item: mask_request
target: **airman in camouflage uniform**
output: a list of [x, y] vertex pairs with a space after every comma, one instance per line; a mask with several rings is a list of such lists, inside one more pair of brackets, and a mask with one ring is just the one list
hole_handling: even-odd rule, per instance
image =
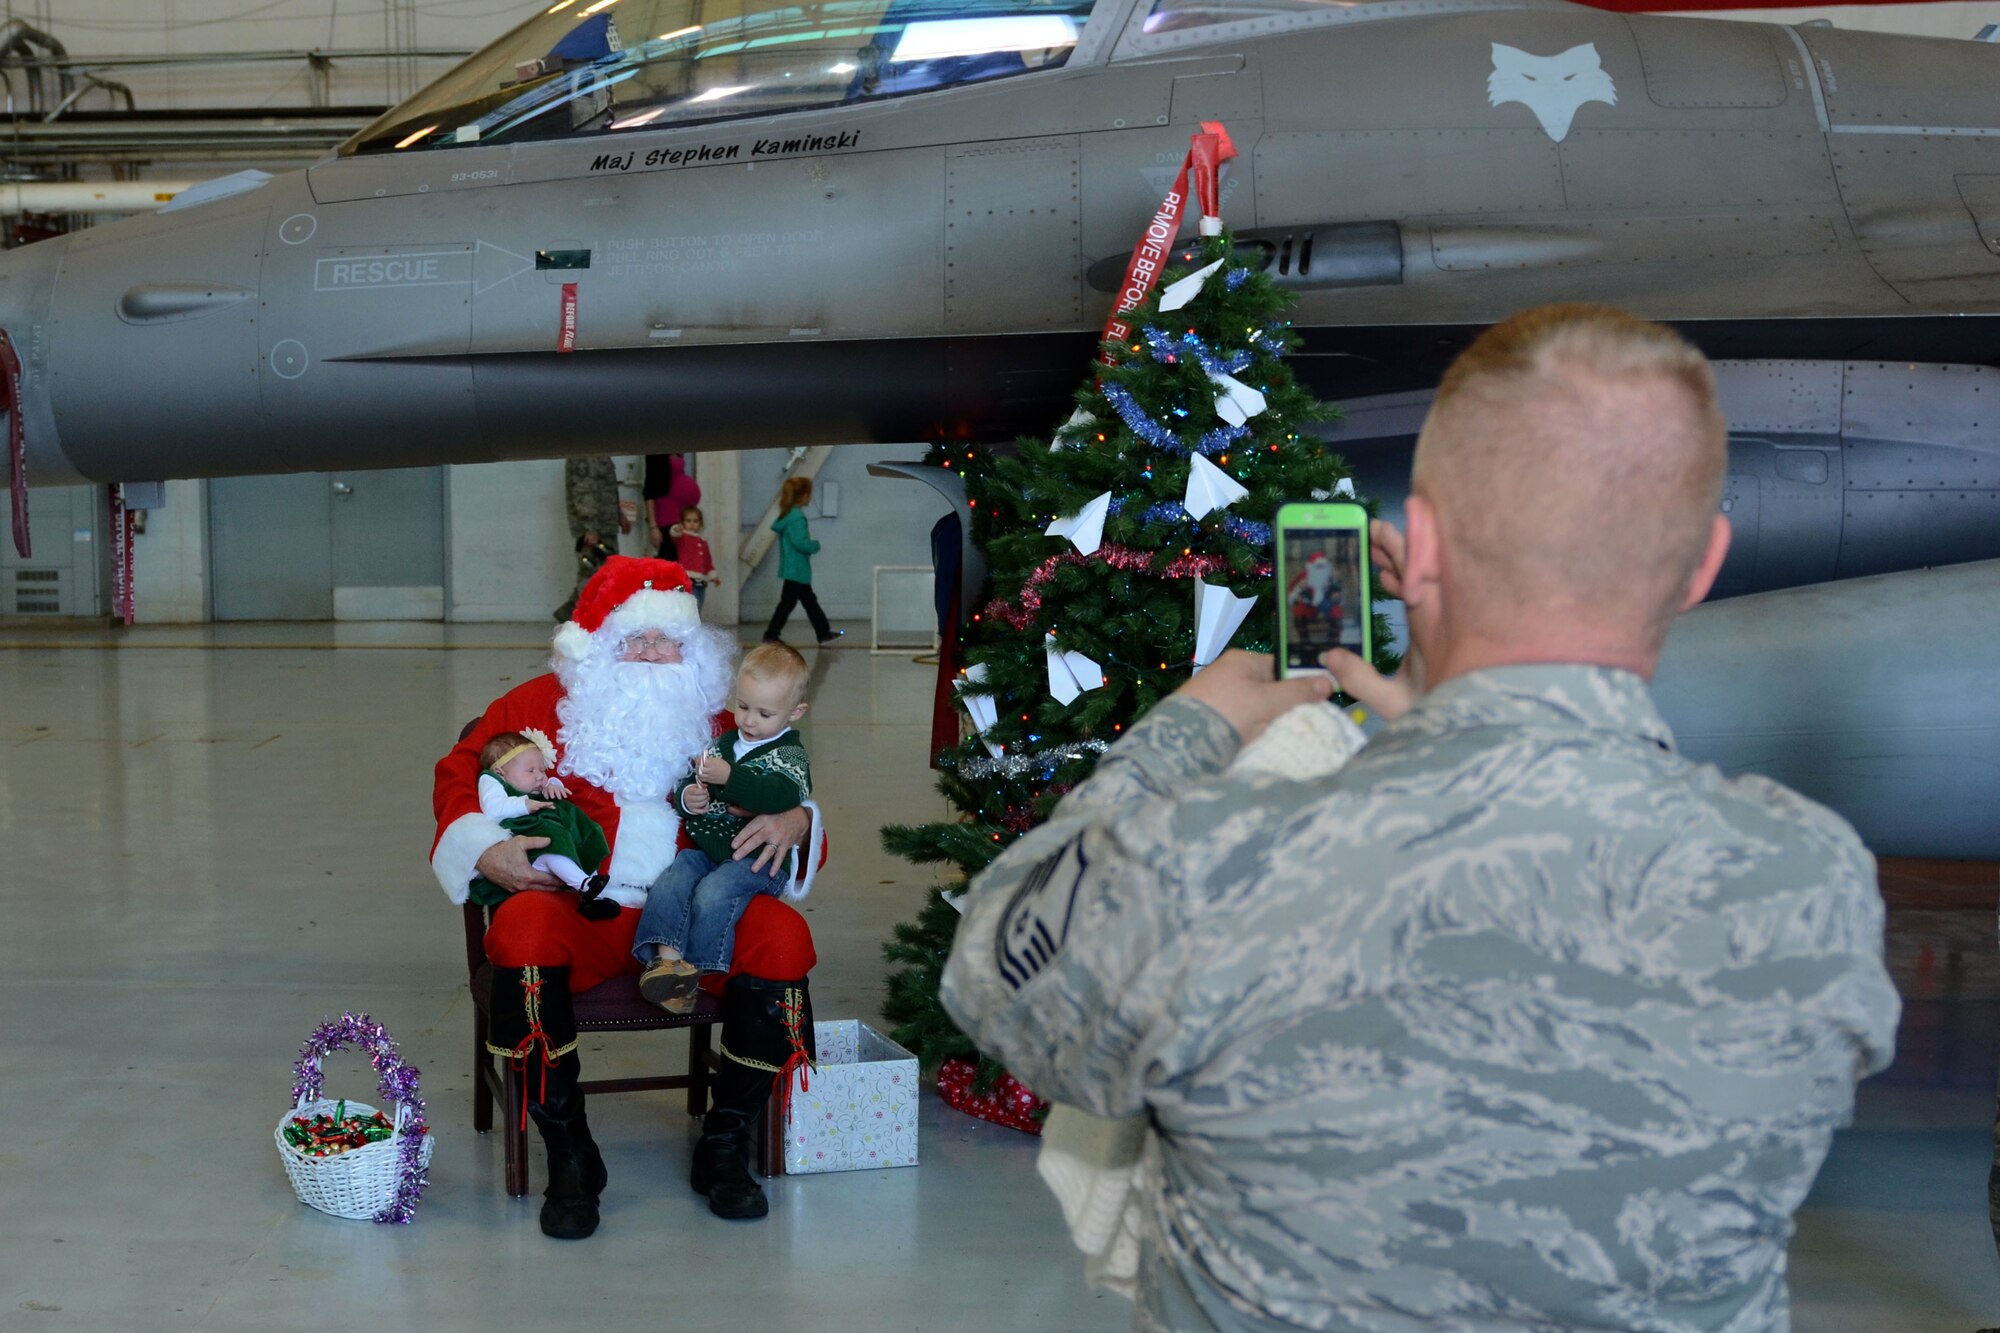
[[569, 599], [555, 613], [558, 620], [567, 619], [584, 584], [604, 560], [597, 547], [607, 547], [615, 553], [618, 533], [630, 528], [620, 509], [617, 476], [613, 459], [608, 456], [566, 458], [564, 465], [566, 506], [569, 527], [578, 558], [577, 581]]
[[588, 533], [595, 532], [604, 541], [611, 542], [624, 526], [619, 504], [618, 483], [613, 458], [606, 456], [566, 459], [564, 464], [566, 499], [569, 526], [573, 541], [582, 541]]
[[[1871, 858], [1843, 820], [1765, 778], [1730, 778], [1679, 756], [1645, 686], [1665, 628], [1636, 656], [1611, 646], [1478, 655], [1448, 619], [1459, 566], [1437, 565], [1425, 522], [1450, 534], [1447, 503], [1413, 500], [1409, 549], [1377, 523], [1385, 584], [1405, 597], [1436, 688], [1412, 702], [1348, 655], [1328, 657], [1344, 685], [1398, 717], [1333, 776], [1304, 781], [1223, 769], [1267, 722], [1325, 683], [1271, 683], [1269, 659], [1230, 653], [1133, 727], [1053, 814], [974, 882], [943, 984], [946, 1007], [971, 1036], [1041, 1094], [1103, 1116], [1147, 1115], [1156, 1134], [1137, 1187], [1144, 1211], [1136, 1325], [1143, 1329], [1764, 1332], [1789, 1328], [1786, 1252], [1792, 1221], [1863, 1076], [1889, 1062], [1899, 1004], [1881, 961], [1882, 911]], [[1727, 528], [1704, 551], [1682, 589], [1698, 599], [1726, 550]]]

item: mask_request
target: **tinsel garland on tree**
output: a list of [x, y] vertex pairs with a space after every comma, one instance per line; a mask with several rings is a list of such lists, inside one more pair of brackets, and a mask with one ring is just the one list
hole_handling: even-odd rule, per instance
[[[941, 757], [940, 789], [960, 816], [956, 821], [886, 827], [884, 847], [913, 862], [951, 864], [959, 873], [951, 884], [931, 890], [915, 921], [899, 925], [883, 950], [891, 966], [884, 1012], [898, 1040], [932, 1067], [949, 1058], [979, 1059], [982, 1085], [1001, 1073], [949, 1019], [938, 1000], [939, 981], [960, 917], [948, 897], [1048, 814], [1128, 725], [1189, 679], [1197, 654], [1197, 583], [1252, 601], [1228, 643], [1269, 652], [1275, 613], [1271, 522], [1282, 502], [1326, 498], [1344, 489], [1349, 469], [1308, 430], [1338, 414], [1297, 384], [1284, 358], [1298, 343], [1282, 315], [1292, 301], [1239, 253], [1227, 232], [1201, 242], [1196, 268], [1215, 265], [1191, 300], [1173, 310], [1177, 271], [1130, 316], [1131, 337], [1105, 347], [1106, 361], [1076, 395], [1079, 413], [1050, 440], [1023, 439], [1012, 453], [962, 445], [933, 448], [929, 461], [965, 475], [975, 544], [986, 554], [991, 586], [967, 626], [965, 658], [975, 679], [962, 681], [961, 703], [991, 701], [990, 723]], [[1080, 516], [1078, 538], [1046, 535], [1051, 523]], [[1230, 483], [1246, 493], [1196, 517]], [[1102, 510], [1101, 538], [1091, 531], [1092, 501]], [[1221, 652], [1220, 641], [1202, 645], [1204, 662]], [[1391, 639], [1378, 615], [1374, 643]], [[1066, 704], [1054, 690], [1080, 689]], [[1384, 670], [1394, 657], [1378, 648]]]

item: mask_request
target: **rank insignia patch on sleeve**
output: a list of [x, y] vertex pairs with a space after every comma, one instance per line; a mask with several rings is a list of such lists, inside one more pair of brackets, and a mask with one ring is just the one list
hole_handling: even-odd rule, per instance
[[1052, 962], [1065, 943], [1075, 896], [1088, 863], [1080, 835], [1035, 867], [1015, 892], [1002, 916], [995, 944], [997, 968], [1003, 980], [1017, 993]]

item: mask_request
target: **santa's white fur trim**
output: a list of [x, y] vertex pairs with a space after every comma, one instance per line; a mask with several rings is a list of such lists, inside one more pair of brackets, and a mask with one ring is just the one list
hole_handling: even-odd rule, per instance
[[555, 653], [572, 661], [580, 661], [588, 654], [591, 638], [574, 620], [565, 622], [556, 632], [553, 641]]
[[793, 859], [793, 876], [781, 895], [787, 902], [798, 902], [807, 897], [810, 892], [815, 874], [824, 852], [825, 836], [819, 808], [815, 801], [808, 799], [802, 803], [809, 813], [811, 821], [806, 842], [800, 847]]
[[644, 907], [649, 887], [672, 861], [677, 851], [680, 820], [678, 813], [664, 801], [650, 801], [621, 806], [612, 857], [608, 873], [609, 884], [605, 895], [625, 906]]
[[477, 874], [477, 860], [486, 850], [511, 836], [495, 821], [480, 813], [467, 813], [447, 826], [432, 855], [431, 864], [438, 881], [452, 903], [462, 904], [468, 900], [470, 884]]
[[678, 590], [643, 589], [635, 593], [606, 618], [603, 628], [611, 631], [615, 638], [646, 630], [683, 631], [700, 624], [699, 605], [690, 593]]

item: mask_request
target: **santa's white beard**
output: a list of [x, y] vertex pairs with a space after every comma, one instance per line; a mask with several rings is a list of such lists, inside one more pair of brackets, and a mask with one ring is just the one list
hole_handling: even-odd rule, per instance
[[712, 739], [711, 717], [722, 704], [727, 685], [726, 661], [719, 672], [706, 663], [668, 664], [618, 661], [608, 644], [598, 644], [582, 662], [560, 663], [559, 671], [566, 693], [558, 708], [562, 756], [559, 771], [596, 784], [626, 804], [665, 799]]

